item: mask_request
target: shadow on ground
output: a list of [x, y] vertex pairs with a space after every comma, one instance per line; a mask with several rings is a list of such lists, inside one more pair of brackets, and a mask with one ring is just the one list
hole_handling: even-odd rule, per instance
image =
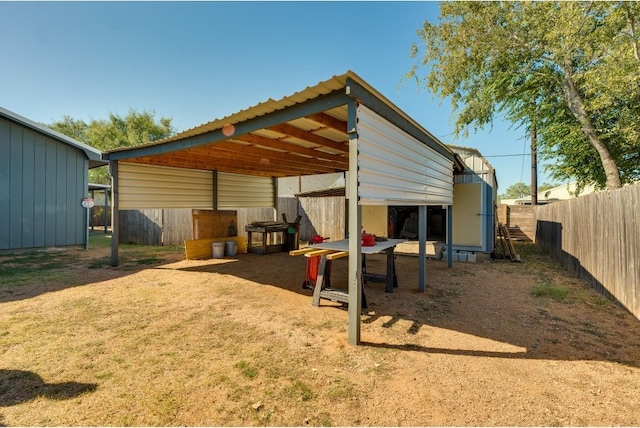
[[46, 384], [40, 376], [30, 371], [14, 370], [0, 370], [0, 407], [5, 407], [17, 405], [34, 399], [40, 397], [55, 400], [63, 400], [73, 398], [88, 392], [93, 392], [97, 388], [96, 384], [73, 382], [69, 382]]

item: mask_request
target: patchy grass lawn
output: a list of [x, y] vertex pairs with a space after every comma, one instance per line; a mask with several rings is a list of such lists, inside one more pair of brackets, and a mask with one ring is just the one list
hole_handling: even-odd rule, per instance
[[[217, 260], [184, 261], [182, 248], [120, 246], [121, 265], [110, 268], [109, 235], [92, 234], [90, 249], [0, 255], [0, 424], [39, 426], [108, 426], [411, 425], [640, 425], [637, 402], [640, 391], [640, 321], [567, 274], [532, 245], [517, 245], [524, 262], [455, 263], [450, 270], [443, 261], [428, 260], [427, 293], [417, 292], [417, 258], [398, 255], [399, 289], [388, 295], [380, 284], [366, 285], [369, 307], [362, 317], [362, 347], [347, 346], [347, 312], [342, 305], [324, 301], [319, 309], [311, 306], [310, 292], [301, 288], [306, 262], [303, 256], [245, 254]], [[339, 286], [347, 276], [345, 259], [333, 264], [332, 281]], [[367, 260], [369, 269], [384, 268], [384, 258]]]

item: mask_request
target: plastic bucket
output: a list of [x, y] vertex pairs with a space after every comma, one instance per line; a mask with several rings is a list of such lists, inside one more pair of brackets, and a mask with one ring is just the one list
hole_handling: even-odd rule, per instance
[[225, 244], [224, 242], [216, 242], [212, 243], [212, 258], [216, 259], [225, 257], [224, 256]]
[[237, 251], [237, 242], [235, 241], [226, 241], [225, 246], [226, 255], [229, 256], [235, 256]]

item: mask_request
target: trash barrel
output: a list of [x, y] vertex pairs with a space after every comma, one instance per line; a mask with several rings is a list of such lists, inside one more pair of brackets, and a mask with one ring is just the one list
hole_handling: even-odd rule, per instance
[[299, 249], [299, 233], [298, 228], [292, 225], [288, 227], [287, 231], [286, 242], [286, 247], [288, 251], [296, 250]]
[[225, 251], [227, 256], [231, 256], [232, 257], [236, 255], [237, 251], [237, 242], [233, 240], [231, 240], [225, 242]]
[[212, 245], [212, 258], [216, 259], [225, 257], [224, 256], [225, 244], [224, 242], [213, 242]]

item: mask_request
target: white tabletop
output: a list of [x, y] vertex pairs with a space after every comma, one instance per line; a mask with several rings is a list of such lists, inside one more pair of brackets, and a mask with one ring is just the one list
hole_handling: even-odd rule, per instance
[[[404, 239], [388, 239], [385, 241], [376, 241], [374, 246], [361, 246], [361, 252], [364, 254], [372, 254], [380, 252], [392, 247], [394, 247], [399, 244], [408, 240]], [[349, 251], [349, 238], [337, 241], [331, 241], [315, 244], [310, 244], [309, 247], [313, 248], [340, 251]]]

